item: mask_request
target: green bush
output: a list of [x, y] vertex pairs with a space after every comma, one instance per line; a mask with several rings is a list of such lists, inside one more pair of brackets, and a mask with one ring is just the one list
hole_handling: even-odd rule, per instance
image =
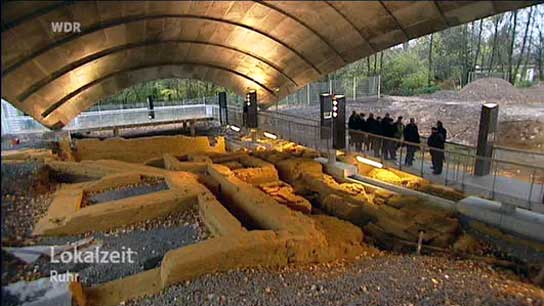
[[420, 89], [427, 86], [427, 72], [426, 65], [418, 58], [417, 54], [410, 52], [403, 52], [396, 55], [384, 65], [382, 78], [383, 82], [383, 89], [385, 93], [395, 95], [414, 95]]
[[517, 82], [516, 82], [515, 86], [519, 88], [527, 88], [532, 86], [536, 84], [537, 82], [530, 81], [526, 80], [521, 80]]

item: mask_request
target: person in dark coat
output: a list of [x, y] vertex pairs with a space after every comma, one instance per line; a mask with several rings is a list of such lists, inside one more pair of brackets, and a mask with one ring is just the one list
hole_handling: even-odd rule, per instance
[[374, 154], [377, 158], [379, 155], [379, 139], [373, 135], [379, 135], [379, 123], [374, 117], [373, 113], [369, 113], [368, 120], [367, 118], [366, 125], [366, 129], [369, 134], [368, 137], [369, 137], [369, 141], [371, 145], [371, 148], [374, 152]]
[[357, 133], [355, 132], [358, 128], [359, 115], [358, 115], [356, 111], [353, 111], [348, 120], [348, 126], [350, 138], [350, 144], [355, 146], [356, 150], [357, 149], [359, 137]]
[[[381, 124], [382, 136], [390, 138], [394, 138], [395, 134], [395, 127], [393, 123], [393, 120], [388, 112], [382, 120]], [[391, 159], [395, 159], [394, 153], [394, 148], [395, 144], [393, 140], [387, 139], [383, 140], [382, 152], [385, 160]]]
[[359, 115], [359, 116], [361, 119], [361, 124], [360, 129], [363, 133], [362, 134], [362, 142], [364, 145], [364, 150], [370, 150], [370, 139], [368, 136], [368, 130], [367, 121], [365, 118], [366, 115], [365, 114], [361, 112]]
[[[403, 133], [404, 141], [412, 143], [420, 144], [420, 137], [417, 125], [415, 123], [415, 119], [410, 117], [410, 123], [405, 126]], [[416, 145], [410, 144], [406, 144], [407, 152], [405, 159], [405, 164], [412, 167], [414, 159], [414, 155], [419, 147]]]
[[443, 123], [441, 121], [437, 121], [437, 129], [439, 134], [441, 134], [444, 140], [445, 143], [447, 139], [447, 130], [443, 127]]
[[430, 148], [430, 152], [432, 160], [433, 169], [433, 174], [439, 175], [442, 171], [443, 163], [445, 155], [443, 151], [435, 150], [439, 149], [443, 150], [445, 142], [443, 136], [439, 132], [437, 127], [432, 127], [432, 132], [427, 141], [427, 143]]
[[358, 150], [361, 151], [363, 148], [363, 144], [367, 142], [367, 138], [365, 133], [364, 133], [366, 129], [366, 125], [365, 114], [361, 112], [361, 113], [358, 114], [358, 119], [357, 130], [361, 132], [358, 134], [359, 138], [359, 146]]
[[403, 136], [405, 126], [403, 122], [403, 117], [399, 116], [397, 119], [394, 124], [394, 138], [398, 141], [394, 141], [392, 148], [392, 153], [396, 160], [396, 153], [397, 149], [401, 146], [401, 139]]
[[348, 120], [348, 128], [351, 129], [355, 130], [357, 127], [356, 128], [357, 121], [357, 117], [358, 115], [356, 111], [353, 111]]

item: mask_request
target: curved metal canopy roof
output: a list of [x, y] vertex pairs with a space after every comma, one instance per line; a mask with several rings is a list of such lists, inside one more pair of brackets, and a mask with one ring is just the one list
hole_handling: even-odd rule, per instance
[[[531, 5], [542, 1], [371, 1], [362, 2], [340, 1], [152, 1], [86, 2], [58, 1], [2, 2], [2, 97], [47, 126], [57, 128], [63, 126], [98, 100], [139, 82], [163, 78], [192, 78], [209, 81], [234, 90], [242, 95], [249, 89], [256, 89], [261, 103], [270, 103], [295, 91], [306, 84], [361, 58], [414, 38], [494, 14]], [[79, 22], [81, 32], [55, 33], [52, 28], [51, 22]]]

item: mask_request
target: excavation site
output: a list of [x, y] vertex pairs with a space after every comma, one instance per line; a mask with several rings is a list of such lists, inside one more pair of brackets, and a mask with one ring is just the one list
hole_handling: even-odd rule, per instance
[[540, 1], [11, 1], [2, 3], [2, 120], [1, 183], [2, 305], [59, 306], [170, 305], [308, 305], [544, 305], [544, 77], [542, 65], [544, 7]]

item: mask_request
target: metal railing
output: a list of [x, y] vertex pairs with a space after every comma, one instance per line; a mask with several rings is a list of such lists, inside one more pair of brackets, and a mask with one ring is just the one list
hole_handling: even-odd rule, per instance
[[[388, 166], [412, 173], [435, 182], [460, 189], [466, 193], [504, 202], [528, 209], [544, 212], [544, 167], [532, 164], [500, 159], [496, 157], [489, 158], [457, 150], [432, 148], [425, 143], [410, 143], [401, 139], [391, 138], [354, 130], [349, 130], [351, 145], [347, 150], [353, 150], [367, 156], [372, 156]], [[439, 152], [443, 154], [443, 169], [440, 175], [432, 174], [431, 152]], [[474, 167], [477, 161], [489, 164], [489, 174], [480, 176], [474, 175], [475, 171]], [[407, 152], [410, 147], [415, 149], [414, 157], [417, 162], [411, 166], [407, 166], [406, 161]], [[385, 160], [387, 148], [393, 148], [395, 160]], [[360, 150], [356, 142], [363, 142]], [[356, 139], [355, 144], [352, 139]]]
[[[444, 150], [432, 148], [436, 152], [444, 152], [443, 170], [441, 175], [433, 175], [431, 167], [430, 148], [422, 136], [422, 143], [418, 144], [406, 142], [401, 139], [391, 138], [354, 130], [348, 130], [346, 143], [350, 144], [346, 151], [356, 151], [365, 156], [375, 158], [387, 166], [418, 175], [431, 181], [459, 189], [468, 194], [475, 195], [508, 203], [527, 209], [544, 212], [544, 168], [541, 163], [529, 163], [501, 158], [499, 154], [512, 150], [519, 154], [523, 151], [500, 147], [496, 148], [497, 153], [491, 158], [477, 156], [473, 147], [448, 143]], [[273, 133], [284, 139], [292, 141], [323, 152], [329, 152], [332, 146], [331, 139], [320, 139], [320, 126], [317, 120], [270, 111], [261, 111], [259, 115], [259, 128]], [[240, 108], [230, 106], [229, 111], [229, 122], [242, 127], [242, 112]], [[477, 160], [488, 162], [490, 166], [489, 175], [479, 176], [474, 175], [474, 166]], [[417, 147], [414, 166], [408, 166], [404, 163], [409, 145]], [[396, 160], [385, 160], [383, 143], [395, 147]], [[361, 150], [356, 150], [352, 138], [355, 134], [364, 140]], [[535, 158], [544, 158], [544, 154], [535, 153]]]
[[[154, 108], [155, 118], [150, 120], [147, 105], [145, 107], [121, 109], [93, 111], [83, 112], [62, 129], [69, 131], [107, 127], [154, 122], [158, 124], [165, 121], [191, 119], [195, 119], [214, 116], [214, 108], [215, 104], [184, 104], [186, 105], [160, 106]], [[25, 116], [6, 117], [3, 123], [6, 127], [2, 132], [6, 134], [41, 133], [47, 132], [49, 130], [31, 117]]]

